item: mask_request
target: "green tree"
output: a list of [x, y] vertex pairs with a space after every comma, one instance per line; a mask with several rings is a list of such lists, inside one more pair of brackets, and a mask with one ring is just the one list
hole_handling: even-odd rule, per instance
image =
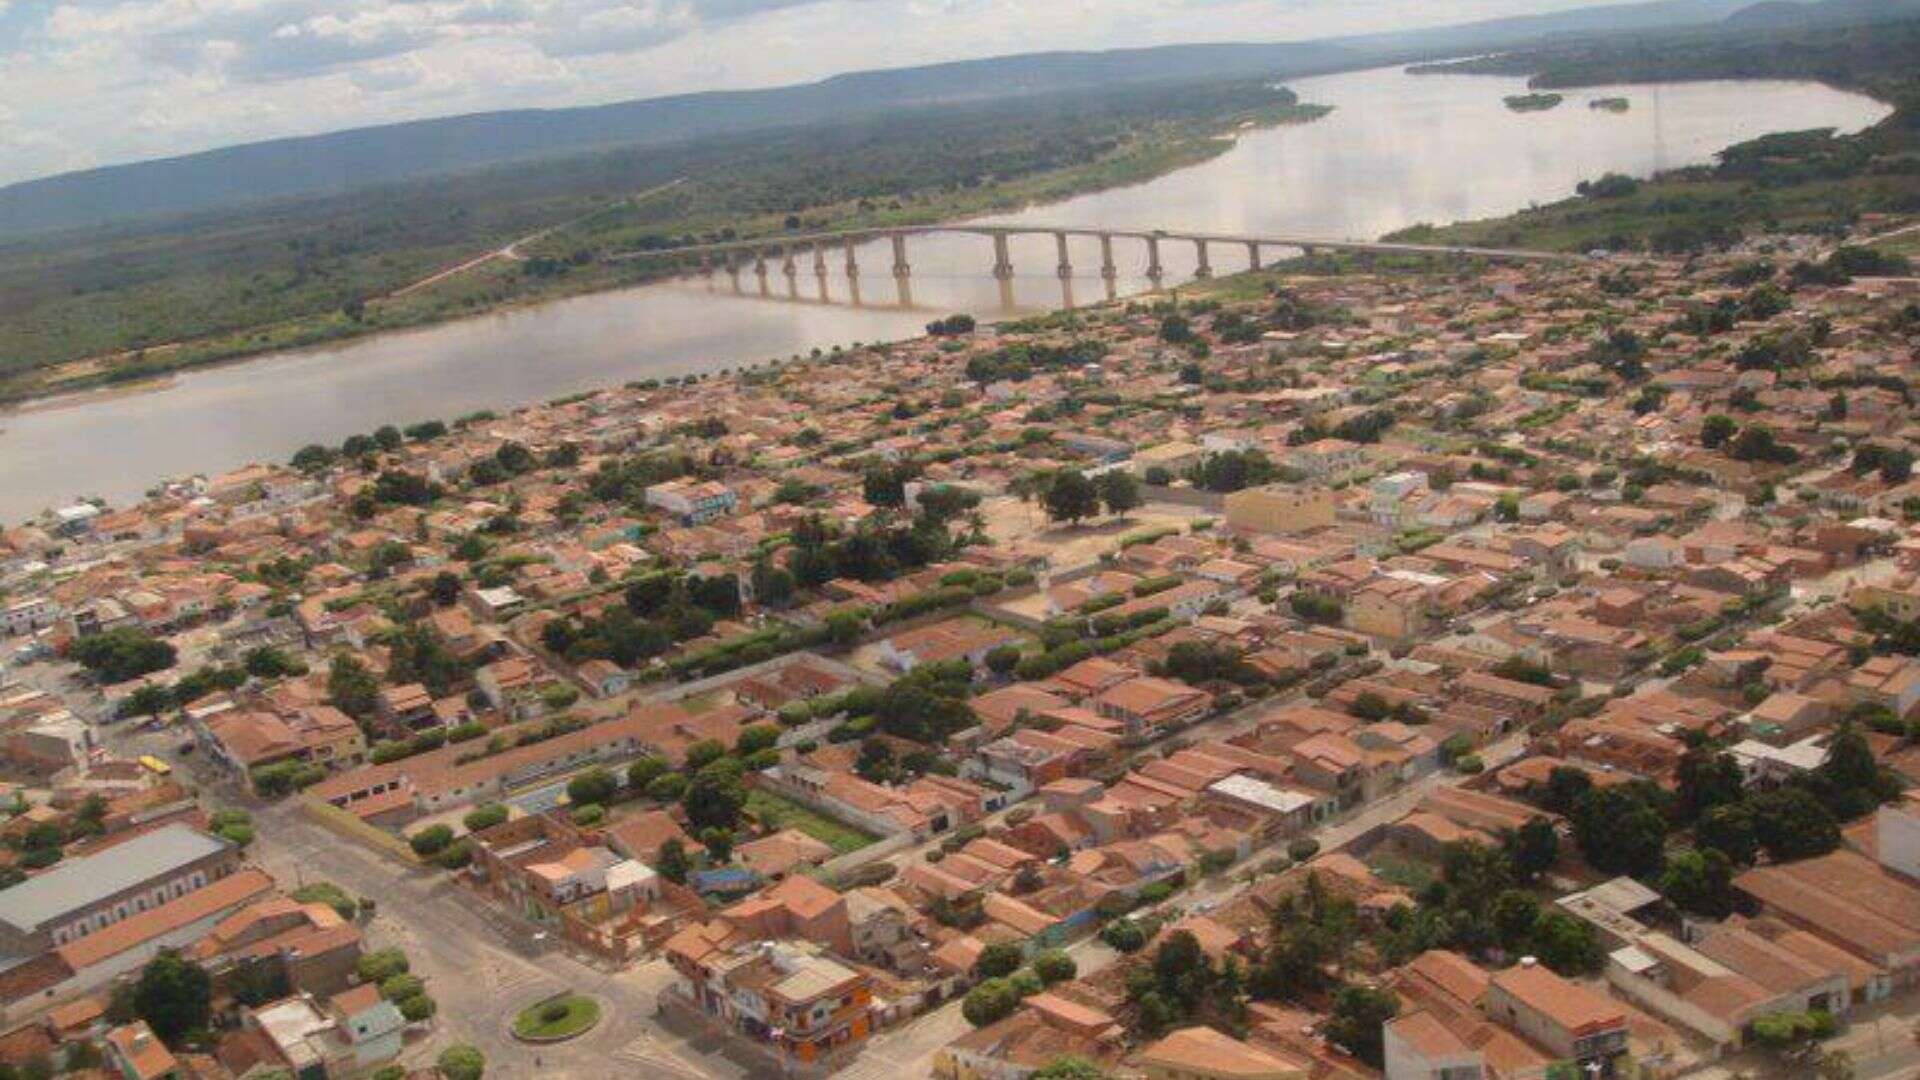
[[1024, 959], [1023, 951], [1018, 944], [1010, 942], [996, 942], [986, 946], [976, 959], [972, 971], [976, 978], [987, 979], [1008, 976], [1021, 967]]
[[437, 1060], [437, 1065], [446, 1080], [481, 1080], [485, 1072], [485, 1057], [479, 1050], [471, 1045], [457, 1044], [442, 1051]]
[[1049, 481], [1042, 495], [1043, 506], [1051, 520], [1068, 522], [1076, 525], [1081, 521], [1096, 514], [1100, 506], [1100, 495], [1093, 482], [1077, 470], [1062, 470]]
[[700, 769], [689, 784], [681, 802], [690, 822], [697, 828], [733, 828], [747, 799], [742, 779], [744, 767], [737, 758], [722, 758]]
[[1759, 850], [1759, 841], [1752, 809], [1744, 803], [1717, 806], [1701, 816], [1694, 829], [1695, 841], [1702, 849], [1717, 851], [1735, 865], [1746, 866], [1754, 862]]
[[1707, 449], [1718, 449], [1738, 432], [1738, 425], [1732, 418], [1722, 414], [1711, 414], [1703, 420], [1701, 431], [1701, 444]]
[[1040, 952], [1033, 958], [1032, 967], [1043, 983], [1049, 985], [1073, 979], [1077, 974], [1077, 965], [1068, 953], [1060, 949], [1048, 949]]
[[1651, 879], [1661, 868], [1668, 823], [1659, 811], [1622, 787], [1591, 790], [1582, 798], [1574, 814], [1574, 831], [1582, 854], [1593, 867], [1606, 873], [1625, 874]]
[[1137, 482], [1132, 474], [1124, 469], [1117, 468], [1109, 470], [1101, 475], [1098, 482], [1098, 496], [1110, 515], [1119, 516], [1142, 505], [1144, 501]]
[[661, 844], [656, 856], [654, 869], [663, 877], [677, 884], [685, 884], [691, 867], [684, 845], [678, 838], [669, 838]]
[[204, 969], [172, 949], [162, 949], [142, 970], [134, 989], [133, 1002], [134, 1010], [162, 1041], [174, 1046], [186, 1035], [207, 1030], [211, 1017], [212, 979]]
[[629, 765], [627, 772], [627, 785], [638, 791], [646, 791], [655, 779], [670, 772], [672, 768], [665, 759], [655, 755], [648, 755], [637, 759]]
[[572, 805], [605, 804], [616, 792], [620, 786], [618, 779], [605, 768], [595, 767], [574, 776], [567, 784], [567, 794]]
[[1053, 1059], [1031, 1074], [1031, 1080], [1108, 1080], [1109, 1075], [1096, 1064], [1082, 1057], [1070, 1054]]
[[1382, 1068], [1384, 1064], [1384, 1044], [1383, 1025], [1399, 1014], [1399, 1001], [1390, 991], [1350, 985], [1336, 994], [1326, 1029], [1328, 1038], [1374, 1068]]
[[155, 638], [141, 630], [129, 627], [120, 627], [99, 633], [80, 637], [69, 646], [69, 655], [102, 682], [109, 684], [124, 682], [139, 676], [172, 667], [178, 657], [172, 644]]
[[328, 678], [328, 702], [353, 719], [364, 719], [373, 715], [378, 705], [379, 682], [357, 658], [343, 654], [335, 656], [330, 662]]
[[984, 1027], [1010, 1015], [1018, 1008], [1021, 999], [1010, 983], [1005, 978], [993, 978], [980, 983], [967, 993], [962, 1004], [962, 1016], [975, 1027]]
[[1714, 919], [1724, 918], [1733, 912], [1734, 892], [1732, 887], [1733, 863], [1726, 854], [1710, 848], [1680, 852], [1669, 859], [1658, 883], [1660, 892], [1675, 906], [1691, 914]]
[[1842, 842], [1838, 823], [1824, 805], [1810, 793], [1798, 787], [1784, 787], [1755, 795], [1749, 802], [1753, 817], [1755, 838], [1770, 857], [1778, 862], [1813, 857], [1835, 850]]

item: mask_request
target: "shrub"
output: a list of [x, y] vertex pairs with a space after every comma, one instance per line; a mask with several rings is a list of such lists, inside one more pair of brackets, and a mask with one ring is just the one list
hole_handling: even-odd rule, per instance
[[440, 824], [428, 827], [413, 835], [409, 841], [410, 846], [416, 854], [425, 857], [434, 855], [446, 849], [454, 840], [454, 833], [450, 826]]
[[1309, 837], [1301, 837], [1290, 842], [1288, 846], [1288, 857], [1295, 863], [1307, 861], [1316, 855], [1320, 849], [1319, 841]]
[[468, 832], [479, 832], [505, 821], [509, 815], [508, 809], [504, 804], [488, 803], [470, 812], [463, 818], [463, 824]]
[[437, 1065], [442, 1074], [449, 1080], [481, 1080], [485, 1070], [485, 1057], [479, 1050], [469, 1045], [461, 1044], [447, 1048], [438, 1056]]

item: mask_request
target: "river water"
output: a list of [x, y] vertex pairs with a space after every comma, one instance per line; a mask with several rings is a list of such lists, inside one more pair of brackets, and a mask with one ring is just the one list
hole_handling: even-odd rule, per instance
[[[900, 295], [884, 244], [861, 249], [859, 279], [849, 282], [835, 256], [823, 282], [804, 259], [792, 283], [773, 265], [764, 291], [749, 269], [736, 296], [727, 278], [640, 287], [182, 374], [157, 389], [44, 403], [0, 417], [0, 520], [16, 521], [80, 494], [124, 502], [163, 478], [229, 469], [255, 460], [283, 460], [305, 442], [333, 442], [374, 427], [512, 406], [635, 379], [710, 370], [841, 344], [911, 337], [931, 318], [957, 310], [989, 315], [1100, 300], [1108, 293], [1094, 239], [1072, 241], [1075, 276], [1063, 283], [1050, 237], [1015, 239], [1010, 295], [989, 275], [992, 253], [985, 238], [939, 235], [912, 239], [910, 287]], [[997, 221], [1369, 240], [1399, 227], [1499, 215], [1570, 194], [1576, 182], [1611, 171], [1635, 174], [1709, 160], [1717, 149], [1769, 132], [1819, 127], [1853, 131], [1881, 119], [1886, 106], [1808, 82], [1713, 82], [1573, 90], [1554, 111], [1515, 114], [1501, 98], [1524, 90], [1521, 80], [1482, 76], [1411, 76], [1394, 67], [1290, 82], [1303, 101], [1336, 107], [1314, 123], [1246, 133], [1232, 150], [1210, 161], [1146, 183], [1008, 214]], [[1147, 288], [1144, 242], [1115, 243], [1119, 294]], [[1193, 245], [1164, 242], [1162, 256], [1170, 284], [1192, 275]], [[1246, 252], [1215, 245], [1210, 255], [1216, 273], [1245, 268]], [[1624, 115], [1587, 108], [1594, 96], [1627, 96], [1633, 104]]]

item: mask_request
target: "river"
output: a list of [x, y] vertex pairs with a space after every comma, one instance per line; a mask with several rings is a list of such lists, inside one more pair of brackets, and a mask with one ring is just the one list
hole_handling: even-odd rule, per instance
[[[775, 267], [765, 297], [749, 272], [737, 297], [727, 284], [671, 283], [582, 297], [353, 342], [183, 373], [157, 388], [40, 403], [0, 417], [0, 520], [16, 521], [80, 494], [125, 502], [161, 479], [284, 458], [307, 442], [334, 442], [375, 427], [522, 404], [630, 380], [710, 370], [841, 344], [911, 337], [931, 318], [956, 310], [991, 315], [1011, 310], [989, 270], [992, 252], [983, 237], [915, 237], [910, 288], [902, 306], [885, 249], [862, 250], [857, 294], [839, 268], [822, 284], [805, 264], [792, 287]], [[1018, 222], [1367, 239], [1406, 225], [1494, 216], [1566, 196], [1578, 181], [1611, 171], [1635, 174], [1710, 160], [1716, 149], [1772, 131], [1825, 127], [1855, 131], [1885, 116], [1886, 105], [1808, 82], [1710, 82], [1569, 91], [1559, 109], [1530, 113], [1510, 112], [1501, 97], [1524, 90], [1522, 80], [1487, 76], [1411, 75], [1392, 67], [1292, 81], [1302, 101], [1335, 106], [1331, 115], [1309, 124], [1249, 132], [1220, 157], [1136, 186], [1092, 194], [995, 219]], [[1096, 242], [1074, 241], [1075, 278], [1061, 282], [1052, 240], [1035, 236], [1013, 242], [1012, 310], [1037, 310], [1105, 298]], [[1119, 293], [1146, 288], [1144, 244], [1118, 241]], [[1165, 243], [1162, 257], [1171, 283], [1192, 275], [1193, 246]], [[1246, 253], [1214, 247], [1215, 272], [1244, 269]], [[1632, 108], [1617, 114], [1586, 107], [1594, 96], [1627, 96]]]

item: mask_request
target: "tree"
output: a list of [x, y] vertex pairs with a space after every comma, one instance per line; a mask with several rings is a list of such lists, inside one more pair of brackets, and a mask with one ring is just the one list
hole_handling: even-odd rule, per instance
[[1753, 817], [1755, 839], [1775, 862], [1814, 857], [1835, 850], [1842, 842], [1838, 824], [1823, 804], [1806, 790], [1796, 787], [1784, 787], [1756, 795], [1749, 802]]
[[485, 1071], [485, 1057], [479, 1050], [471, 1045], [458, 1044], [445, 1049], [437, 1058], [437, 1066], [447, 1080], [481, 1080]]
[[1591, 865], [1604, 872], [1650, 878], [1660, 872], [1668, 824], [1661, 812], [1620, 786], [1589, 791], [1580, 801], [1574, 814], [1574, 829], [1582, 854]]
[[1540, 917], [1534, 928], [1534, 950], [1541, 961], [1560, 974], [1570, 976], [1590, 974], [1598, 970], [1603, 958], [1603, 951], [1596, 939], [1591, 925], [1584, 920], [1560, 911], [1548, 911]]
[[882, 507], [900, 507], [905, 505], [905, 476], [901, 469], [889, 466], [877, 466], [868, 470], [863, 477], [863, 498], [870, 505]]
[[727, 828], [711, 827], [702, 831], [699, 838], [707, 851], [712, 865], [724, 865], [730, 860], [735, 838], [733, 831]]
[[435, 855], [446, 849], [454, 839], [452, 828], [444, 824], [436, 824], [420, 830], [409, 839], [409, 845], [416, 854], [425, 857]]
[[1681, 852], [1669, 859], [1658, 883], [1660, 892], [1677, 907], [1691, 914], [1715, 919], [1724, 918], [1732, 913], [1734, 898], [1732, 886], [1733, 864], [1727, 855], [1717, 850], [1708, 849]]
[[1715, 851], [1725, 856], [1731, 863], [1742, 866], [1752, 864], [1760, 851], [1753, 810], [1744, 803], [1717, 806], [1701, 816], [1694, 829], [1695, 841], [1701, 849]]
[[1536, 880], [1558, 861], [1558, 835], [1552, 823], [1544, 817], [1533, 817], [1518, 829], [1506, 834], [1503, 845], [1514, 873], [1520, 880], [1530, 882]]
[[1711, 752], [1695, 746], [1683, 754], [1676, 770], [1677, 796], [1675, 807], [1676, 818], [1684, 823], [1693, 821], [1703, 813], [1715, 807], [1739, 802], [1744, 796], [1744, 776], [1735, 760], [1728, 754]]
[[1096, 515], [1100, 506], [1100, 495], [1093, 482], [1080, 472], [1073, 470], [1063, 470], [1054, 475], [1042, 495], [1042, 503], [1050, 519], [1054, 521], [1065, 521], [1077, 525], [1081, 520]]
[[1046, 986], [1073, 979], [1077, 974], [1077, 965], [1070, 955], [1061, 949], [1049, 949], [1041, 952], [1034, 957], [1032, 964], [1033, 970]]
[[1497, 939], [1504, 947], [1512, 950], [1521, 948], [1531, 939], [1539, 917], [1539, 903], [1530, 893], [1517, 889], [1510, 889], [1501, 893], [1496, 899], [1491, 912], [1492, 926]]
[[691, 867], [684, 845], [676, 836], [663, 842], [657, 852], [654, 869], [663, 877], [677, 884], [685, 884]]
[[192, 1033], [206, 1031], [211, 1018], [212, 979], [204, 969], [172, 949], [162, 949], [143, 969], [134, 990], [133, 1009], [163, 1041], [171, 1045]]
[[1730, 417], [1718, 413], [1707, 416], [1702, 422], [1701, 441], [1703, 447], [1710, 450], [1718, 448], [1732, 438], [1738, 430], [1738, 424]]
[[1144, 501], [1137, 482], [1131, 473], [1123, 469], [1111, 469], [1100, 476], [1098, 484], [1099, 497], [1110, 515], [1119, 516], [1142, 505]]
[[122, 717], [142, 716], [159, 717], [171, 708], [174, 703], [172, 694], [165, 688], [150, 684], [143, 684], [132, 691], [121, 703], [119, 713]]
[[1018, 944], [1010, 942], [996, 942], [986, 946], [976, 959], [972, 971], [976, 978], [986, 979], [1007, 976], [1020, 968], [1024, 959], [1023, 951]]
[[1147, 935], [1138, 922], [1129, 918], [1121, 918], [1108, 923], [1100, 932], [1101, 941], [1121, 954], [1131, 954], [1144, 947], [1147, 941]]
[[1004, 676], [1011, 674], [1022, 658], [1022, 653], [1019, 645], [1005, 644], [994, 648], [987, 653], [985, 659], [986, 665], [994, 674]]
[[968, 992], [962, 1004], [962, 1016], [975, 1027], [983, 1027], [1011, 1015], [1020, 1003], [1020, 997], [1005, 978], [994, 978], [980, 983]]
[[722, 758], [700, 769], [688, 786], [681, 802], [689, 820], [696, 827], [702, 829], [715, 827], [733, 828], [747, 799], [742, 779], [745, 766], [736, 758]]
[[620, 787], [619, 780], [604, 768], [594, 767], [575, 776], [567, 783], [567, 793], [572, 805], [605, 804]]
[[440, 571], [431, 580], [427, 588], [427, 594], [434, 604], [443, 607], [449, 606], [459, 599], [461, 588], [461, 581], [458, 575], [450, 571]]
[[350, 717], [361, 720], [374, 714], [378, 703], [379, 682], [359, 660], [351, 656], [342, 654], [334, 657], [330, 663], [328, 679], [328, 702]]
[[1345, 1048], [1356, 1057], [1377, 1069], [1384, 1066], [1384, 1044], [1383, 1025], [1399, 1014], [1399, 1001], [1390, 991], [1357, 986], [1348, 986], [1335, 995], [1331, 1015], [1325, 1028], [1329, 1039]]
[[132, 627], [119, 627], [114, 629], [77, 638], [69, 647], [69, 655], [102, 682], [109, 684], [124, 682], [139, 676], [172, 667], [178, 657], [173, 645]]
[[627, 785], [637, 791], [646, 791], [655, 779], [670, 772], [672, 768], [665, 759], [654, 755], [648, 755], [637, 759], [629, 765], [627, 772]]

